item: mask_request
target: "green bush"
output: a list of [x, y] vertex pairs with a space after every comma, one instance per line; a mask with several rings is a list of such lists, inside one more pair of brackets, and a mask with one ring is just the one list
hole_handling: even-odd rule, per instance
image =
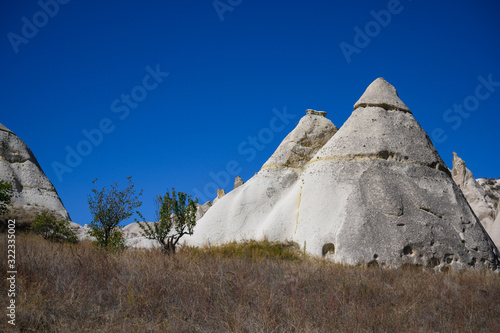
[[110, 232], [106, 241], [104, 240], [105, 236], [105, 231], [102, 229], [91, 229], [89, 232], [90, 235], [96, 238], [94, 245], [97, 247], [103, 248], [107, 250], [118, 251], [125, 249], [125, 239], [123, 233], [120, 228], [115, 228]]
[[8, 207], [11, 203], [12, 193], [12, 185], [8, 182], [1, 180], [0, 181], [0, 215], [1, 215], [8, 212]]
[[71, 230], [70, 226], [69, 221], [65, 220], [59, 220], [52, 214], [47, 211], [45, 211], [38, 215], [35, 219], [33, 224], [31, 228], [34, 233], [40, 235], [45, 239], [55, 242], [62, 242], [77, 243], [78, 239], [74, 232]]
[[146, 223], [138, 223], [143, 232], [143, 236], [149, 239], [158, 241], [161, 245], [164, 253], [173, 254], [175, 253], [177, 242], [185, 235], [192, 235], [196, 224], [197, 198], [193, 201], [190, 195], [183, 192], [176, 192], [174, 188], [171, 194], [168, 190], [164, 196], [159, 195], [155, 202], [156, 208], [157, 222], [153, 222], [153, 227]]
[[[129, 184], [125, 189], [120, 190], [117, 183], [113, 183], [109, 188], [104, 187], [102, 190], [92, 189], [92, 194], [88, 196], [88, 202], [91, 214], [93, 215], [93, 219], [90, 225], [91, 231], [88, 233], [96, 239], [95, 245], [102, 248], [115, 250], [124, 248], [124, 238], [121, 230], [118, 225], [122, 221], [136, 214], [140, 217], [143, 217], [137, 209], [143, 204], [139, 199], [142, 194], [142, 189], [137, 195], [132, 181], [132, 177], [128, 177]], [[96, 183], [97, 179], [92, 182]]]

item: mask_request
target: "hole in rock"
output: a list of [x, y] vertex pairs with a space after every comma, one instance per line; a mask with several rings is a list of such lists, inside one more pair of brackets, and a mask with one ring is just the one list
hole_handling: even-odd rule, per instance
[[408, 245], [404, 247], [403, 250], [403, 254], [405, 255], [409, 255], [413, 254], [413, 250], [412, 250], [411, 246]]
[[440, 264], [440, 260], [437, 258], [433, 257], [429, 260], [428, 265], [428, 267], [431, 268], [433, 268], [439, 265]]
[[474, 267], [476, 263], [476, 259], [474, 256], [469, 264], [470, 266]]
[[373, 258], [376, 259], [378, 258], [378, 254], [374, 254]]
[[327, 254], [332, 255], [335, 253], [335, 247], [333, 243], [328, 243], [324, 245], [323, 244], [322, 251], [322, 256], [326, 256]]

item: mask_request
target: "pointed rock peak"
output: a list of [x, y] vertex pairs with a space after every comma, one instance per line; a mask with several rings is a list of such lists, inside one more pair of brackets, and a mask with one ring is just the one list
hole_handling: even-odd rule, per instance
[[14, 133], [2, 124], [0, 122], [0, 131], [3, 131], [14, 134]]
[[369, 85], [359, 100], [355, 103], [354, 108], [355, 110], [359, 107], [381, 107], [387, 110], [396, 110], [411, 113], [410, 109], [404, 104], [399, 97], [395, 88], [389, 83], [385, 79], [381, 78], [378, 78]]

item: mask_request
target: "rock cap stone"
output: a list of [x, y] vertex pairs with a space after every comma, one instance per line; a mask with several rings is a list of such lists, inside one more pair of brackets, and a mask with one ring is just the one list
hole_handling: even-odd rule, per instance
[[387, 110], [395, 110], [412, 113], [411, 111], [399, 97], [395, 88], [383, 78], [379, 77], [370, 84], [367, 88], [364, 93], [360, 98], [354, 105], [354, 109], [357, 109], [359, 107], [381, 107]]
[[321, 116], [326, 117], [327, 112], [323, 111], [317, 111], [313, 109], [307, 109], [306, 111], [306, 115], [317, 115]]

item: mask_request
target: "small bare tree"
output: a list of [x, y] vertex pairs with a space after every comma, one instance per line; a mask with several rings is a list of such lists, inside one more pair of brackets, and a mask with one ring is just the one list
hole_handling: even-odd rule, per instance
[[156, 208], [156, 222], [151, 224], [145, 223], [138, 223], [143, 231], [143, 236], [152, 240], [156, 240], [161, 244], [163, 252], [170, 254], [175, 254], [176, 246], [182, 236], [187, 235], [192, 235], [194, 227], [196, 224], [197, 198], [193, 201], [190, 196], [182, 192], [176, 192], [173, 188], [171, 195], [168, 190], [164, 196], [159, 195], [155, 200]]

